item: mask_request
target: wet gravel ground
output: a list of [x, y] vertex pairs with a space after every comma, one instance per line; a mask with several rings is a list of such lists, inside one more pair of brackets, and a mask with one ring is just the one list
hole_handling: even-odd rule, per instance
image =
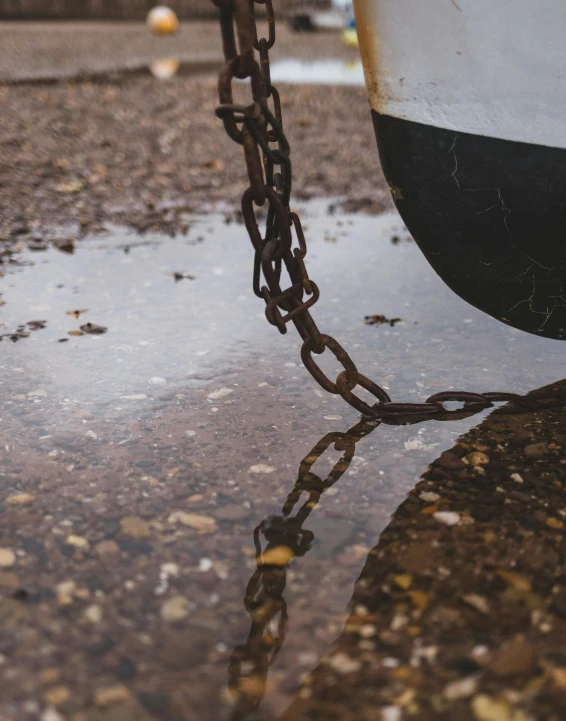
[[[0, 386], [0, 720], [16, 721], [399, 721], [412, 718], [439, 721], [559, 721], [566, 713], [566, 582], [564, 534], [566, 519], [566, 421], [563, 399], [555, 407], [533, 410], [509, 406], [442, 423], [356, 428], [357, 414], [317, 388], [300, 363], [298, 340], [270, 329], [250, 288], [251, 250], [238, 221], [237, 202], [244, 185], [242, 158], [214, 118], [215, 84], [212, 76], [158, 80], [125, 75], [111, 81], [1, 86], [0, 222], [3, 256]], [[341, 205], [372, 212], [390, 206], [380, 173], [363, 89], [282, 86], [288, 131], [295, 148], [298, 197], [323, 199], [303, 208], [311, 246], [309, 270], [322, 289], [316, 320], [347, 346], [365, 373], [388, 388], [395, 399], [418, 400], [451, 386], [479, 391], [531, 391], [564, 376], [564, 343], [531, 337], [497, 323], [456, 298], [436, 277], [393, 214], [377, 217], [343, 213]], [[125, 63], [160, 52], [139, 27], [78, 34], [1, 26], [3, 69], [30, 73], [104, 53]], [[216, 41], [215, 26], [194, 27], [199, 53]], [[346, 55], [335, 36], [314, 36], [330, 58]], [[402, 319], [394, 324], [364, 324], [365, 316]], [[84, 329], [89, 322], [107, 330], [96, 335]]]
[[[74, 253], [24, 250], [4, 278], [3, 317], [11, 330], [34, 319], [45, 323], [18, 340], [1, 342], [0, 566], [0, 716], [10, 721], [272, 721], [277, 718], [334, 721], [467, 718], [477, 721], [560, 718], [566, 662], [563, 637], [565, 432], [564, 405], [545, 411], [465, 415], [450, 422], [367, 428], [345, 435], [359, 420], [355, 411], [317, 388], [300, 363], [298, 339], [271, 330], [250, 288], [251, 251], [238, 223], [226, 223], [227, 213], [192, 216], [187, 236], [138, 235], [115, 226], [77, 243]], [[446, 387], [527, 392], [563, 375], [562, 343], [523, 335], [470, 308], [442, 286], [393, 213], [379, 217], [327, 212], [328, 200], [301, 208], [310, 239], [309, 267], [323, 294], [315, 318], [350, 350], [360, 367], [398, 399], [417, 400]], [[363, 318], [381, 314], [401, 322], [369, 326]], [[95, 336], [78, 330], [89, 322], [108, 329]], [[372, 292], [359, 293], [371, 277]]]
[[[7, 249], [21, 242], [50, 242], [54, 227], [65, 225], [72, 238], [110, 219], [142, 230], [183, 231], [183, 214], [221, 200], [235, 208], [245, 187], [245, 168], [239, 148], [226, 137], [221, 122], [213, 115], [217, 104], [216, 81], [213, 76], [177, 77], [168, 81], [122, 75], [110, 82], [65, 82], [53, 85], [0, 86], [2, 159], [0, 163], [0, 239]], [[294, 169], [295, 193], [298, 198], [333, 196], [345, 199], [351, 207], [377, 211], [390, 203], [378, 164], [367, 101], [363, 88], [316, 86], [280, 86], [287, 132], [297, 159]], [[38, 50], [27, 60], [30, 71], [44, 62], [62, 62], [81, 68], [76, 56], [84, 52], [84, 63], [94, 54], [122, 59], [140, 56], [143, 39], [146, 57], [155, 54], [156, 40], [137, 27], [131, 30], [80, 32], [74, 41], [60, 29], [44, 33], [36, 30]], [[355, 53], [344, 48], [337, 34], [292, 35], [282, 27], [277, 53], [282, 58], [293, 49], [293, 56], [356, 57]], [[208, 54], [218, 51], [218, 33], [215, 23], [186, 27], [183, 37], [171, 41], [175, 48], [182, 44], [208, 49]], [[7, 25], [0, 29], [4, 68], [21, 68], [16, 50], [23, 35], [25, 49], [35, 41], [34, 32], [14, 31]], [[68, 40], [59, 49], [58, 36]], [[44, 44], [52, 48], [51, 56], [43, 50]], [[348, 145], [342, 141], [346, 135], [352, 140]]]

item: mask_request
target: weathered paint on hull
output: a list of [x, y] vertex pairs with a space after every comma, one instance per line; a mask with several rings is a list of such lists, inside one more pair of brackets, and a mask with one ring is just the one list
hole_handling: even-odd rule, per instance
[[367, 87], [382, 164], [395, 202], [408, 228], [438, 274], [459, 296], [498, 319], [530, 333], [566, 340], [566, 84], [566, 53], [559, 39], [566, 24], [566, 5], [559, 0], [545, 0], [538, 4], [520, 0], [498, 6], [488, 0], [355, 0], [356, 21]]

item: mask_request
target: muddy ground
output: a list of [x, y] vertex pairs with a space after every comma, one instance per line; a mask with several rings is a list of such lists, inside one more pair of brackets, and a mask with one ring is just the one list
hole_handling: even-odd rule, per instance
[[[55, 227], [67, 226], [71, 234], [88, 231], [109, 220], [128, 224], [142, 231], [149, 229], [177, 232], [184, 227], [180, 215], [221, 201], [236, 209], [247, 178], [240, 149], [228, 138], [214, 112], [217, 105], [216, 80], [212, 74], [161, 81], [152, 78], [117, 74], [109, 81], [11, 85], [0, 86], [0, 142], [3, 150], [0, 165], [0, 237], [4, 243], [48, 241]], [[294, 166], [295, 194], [298, 198], [340, 196], [351, 206], [376, 211], [390, 203], [379, 168], [367, 100], [363, 88], [316, 86], [281, 86], [286, 129], [297, 161]], [[3, 48], [0, 57], [1, 73], [6, 79], [49, 72], [60, 67], [81, 69], [101, 58], [114, 58], [104, 66], [117, 68], [156, 57], [165, 47], [141, 29], [99, 29], [95, 32], [52, 30], [15, 30], [6, 25], [0, 28]], [[274, 57], [357, 57], [342, 45], [337, 34], [293, 35], [282, 26]], [[219, 39], [215, 24], [188, 26], [166, 52], [188, 48], [210, 57], [219, 56]], [[23, 62], [22, 57], [33, 46], [37, 48]]]

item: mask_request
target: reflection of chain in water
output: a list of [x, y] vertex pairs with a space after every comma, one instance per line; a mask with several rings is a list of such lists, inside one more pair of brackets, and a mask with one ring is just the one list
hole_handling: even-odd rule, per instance
[[[234, 721], [242, 721], [258, 708], [264, 694], [268, 671], [284, 642], [288, 622], [287, 607], [283, 595], [286, 583], [286, 567], [291, 558], [305, 555], [314, 540], [314, 533], [302, 528], [309, 515], [318, 503], [323, 492], [337, 482], [349, 467], [354, 455], [357, 442], [370, 433], [380, 424], [376, 421], [359, 422], [347, 432], [335, 432], [326, 434], [301, 462], [295, 486], [284, 504], [281, 515], [264, 520], [254, 531], [257, 567], [247, 587], [244, 600], [245, 609], [251, 615], [251, 628], [246, 643], [235, 648], [229, 666], [229, 688], [235, 700]], [[324, 480], [311, 471], [312, 466], [331, 446], [344, 453]], [[290, 516], [304, 492], [309, 496], [294, 516]], [[267, 545], [262, 552], [260, 534], [264, 535]]]
[[[284, 643], [288, 622], [287, 606], [283, 596], [286, 584], [286, 567], [292, 558], [304, 556], [312, 545], [314, 534], [302, 527], [326, 490], [335, 484], [348, 469], [354, 456], [357, 443], [380, 425], [378, 420], [361, 421], [346, 432], [332, 432], [325, 435], [301, 462], [296, 482], [283, 507], [281, 516], [272, 517], [262, 522], [254, 531], [257, 567], [248, 584], [244, 599], [244, 606], [251, 619], [251, 626], [247, 641], [233, 650], [229, 667], [229, 689], [235, 703], [232, 721], [252, 721], [265, 693], [268, 672]], [[557, 387], [544, 389], [521, 398], [507, 408], [509, 413], [525, 412], [530, 409], [564, 405], [566, 401], [564, 390]], [[311, 471], [313, 465], [332, 447], [343, 454], [324, 480]], [[455, 420], [471, 416], [470, 409], [445, 414], [441, 420]], [[308, 497], [295, 515], [291, 515], [304, 492]], [[267, 543], [263, 551], [260, 539], [262, 533]], [[421, 422], [413, 417], [410, 422]]]

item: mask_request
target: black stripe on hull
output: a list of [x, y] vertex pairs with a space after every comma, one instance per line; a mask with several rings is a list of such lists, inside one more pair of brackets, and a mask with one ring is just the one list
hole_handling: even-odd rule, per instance
[[446, 130], [381, 115], [372, 113], [382, 166], [397, 207], [408, 229], [434, 269], [452, 290], [468, 302], [499, 320], [528, 332], [551, 338], [566, 340], [566, 150], [509, 141]]

